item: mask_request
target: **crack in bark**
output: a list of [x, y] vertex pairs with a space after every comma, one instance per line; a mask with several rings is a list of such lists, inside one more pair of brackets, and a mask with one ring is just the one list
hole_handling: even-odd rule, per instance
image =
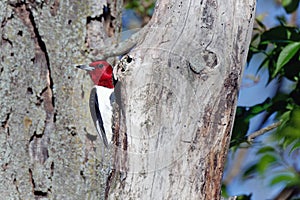
[[60, 0], [55, 0], [54, 2], [50, 7], [50, 12], [52, 16], [56, 16], [57, 14], [58, 9], [60, 5]]
[[107, 3], [107, 6], [103, 5], [103, 11], [101, 15], [99, 16], [100, 20], [100, 22], [102, 22], [102, 18], [104, 19], [103, 23], [104, 23], [105, 30], [109, 37], [112, 37], [114, 35], [115, 31], [114, 23], [113, 22], [116, 18], [113, 16], [112, 15], [110, 7], [110, 5], [111, 4]]
[[54, 174], [54, 162], [51, 162], [50, 171], [51, 169], [50, 177], [51, 175], [50, 179], [51, 177], [51, 181]]
[[[116, 19], [110, 14], [112, 14], [110, 8], [110, 4], [107, 4], [107, 6], [103, 5], [103, 10], [101, 14], [93, 16], [87, 16], [86, 19], [86, 28], [87, 32], [85, 37], [85, 41], [84, 41], [88, 49], [83, 53], [88, 55], [85, 56], [92, 58], [90, 59], [94, 61], [95, 53], [91, 52], [94, 56], [90, 56], [89, 54], [91, 53], [90, 50], [93, 51], [95, 50], [93, 49], [97, 49], [97, 44], [95, 47], [95, 45], [98, 41], [99, 38], [95, 34], [102, 25], [103, 23], [104, 29], [108, 37], [112, 37], [114, 35], [114, 31], [115, 29], [113, 25], [113, 21]], [[99, 60], [98, 57], [96, 60]]]
[[35, 37], [36, 48], [35, 63], [37, 66], [41, 67], [42, 74], [40, 75], [45, 76], [47, 82], [47, 86], [42, 90], [40, 94], [44, 100], [44, 108], [46, 112], [46, 116], [44, 128], [43, 132], [40, 137], [34, 137], [37, 141], [34, 142], [36, 148], [40, 148], [37, 155], [39, 162], [43, 163], [47, 160], [49, 156], [48, 151], [48, 140], [49, 140], [48, 136], [53, 129], [54, 124], [54, 98], [52, 94], [53, 88], [53, 81], [51, 75], [49, 56], [47, 50], [46, 45], [42, 39], [42, 37], [39, 32], [32, 12], [29, 8], [25, 8], [28, 13], [28, 18], [30, 22], [32, 32]]
[[[42, 70], [42, 76], [46, 76], [45, 77], [47, 81], [47, 91], [48, 95], [44, 97], [48, 98], [48, 99], [47, 103], [52, 104], [48, 106], [50, 107], [45, 107], [46, 112], [52, 113], [54, 109], [55, 105], [55, 99], [53, 95], [53, 80], [51, 74], [50, 62], [48, 53], [46, 45], [44, 41], [43, 41], [38, 29], [32, 12], [30, 8], [28, 8], [27, 4], [23, 3], [18, 3], [11, 6], [15, 7], [15, 11], [16, 13], [23, 22], [28, 28], [31, 35], [34, 39], [36, 51], [35, 53], [34, 64], [38, 64], [43, 68], [41, 69], [46, 68], [46, 73]], [[43, 62], [46, 61], [46, 63]]]
[[110, 189], [116, 174], [116, 170], [114, 168], [109, 174], [108, 178], [107, 179], [105, 190], [105, 199], [108, 199], [109, 191]]
[[[84, 53], [88, 53], [88, 55], [84, 55], [88, 57], [93, 61], [98, 60], [105, 60], [108, 58], [123, 55], [128, 53], [137, 43], [142, 41], [147, 33], [148, 32], [144, 30], [146, 29], [142, 29], [134, 34], [124, 41], [120, 42], [117, 42], [117, 44], [112, 44], [108, 47], [107, 45], [102, 48], [97, 48], [91, 49], [91, 51], [84, 52]], [[87, 25], [87, 30], [91, 29], [89, 25], [94, 21], [98, 21], [101, 22], [100, 19], [102, 20], [101, 14], [98, 18], [98, 16], [92, 18], [92, 17], [88, 16], [87, 18], [87, 22], [86, 27]], [[85, 39], [85, 43], [87, 44], [87, 47], [89, 47], [91, 41], [89, 41], [91, 38], [88, 32]], [[117, 25], [114, 26], [117, 27]]]
[[224, 81], [223, 85], [224, 85], [225, 90], [227, 91], [226, 99], [226, 103], [227, 107], [232, 107], [235, 102], [236, 95], [238, 91], [239, 85], [239, 76], [236, 71], [232, 71]]
[[2, 128], [6, 129], [10, 126], [8, 124], [10, 117], [12, 109], [10, 109], [10, 112], [6, 114], [6, 117], [4, 121], [3, 120], [1, 127], [2, 125]]
[[40, 190], [38, 190], [36, 189], [36, 185], [35, 181], [33, 177], [33, 172], [31, 168], [29, 168], [29, 174], [30, 182], [32, 186], [32, 190], [33, 194], [37, 197], [35, 198], [42, 197], [48, 197], [48, 192], [44, 192]]
[[35, 21], [33, 14], [31, 10], [27, 8], [27, 10], [29, 13], [29, 18], [32, 25], [35, 36], [37, 40], [38, 46], [37, 48], [42, 51], [44, 55], [46, 60], [46, 64], [48, 72], [47, 75], [48, 89], [52, 90], [50, 92], [49, 90], [51, 97], [51, 101], [50, 101], [53, 107], [55, 107], [54, 103], [53, 88], [53, 80], [51, 74], [50, 62], [48, 53], [47, 48], [45, 43], [42, 39], [42, 37], [39, 32], [36, 24]]
[[82, 170], [80, 170], [80, 175], [84, 181], [85, 183], [86, 179], [86, 176], [84, 175], [84, 171]]
[[31, 169], [29, 167], [29, 171], [30, 183], [31, 183], [33, 192], [34, 192], [35, 187], [35, 183], [33, 177], [33, 173]]
[[9, 43], [9, 45], [13, 47], [13, 45], [12, 41], [7, 38], [6, 39], [3, 35], [2, 38], [1, 44], [2, 46], [5, 42]]
[[13, 181], [13, 183], [15, 186], [17, 192], [20, 196], [20, 193], [18, 183], [16, 178], [14, 178]]
[[82, 84], [81, 86], [81, 98], [84, 99], [85, 93], [83, 86]]
[[[40, 173], [47, 170], [44, 166], [45, 161], [49, 158], [48, 148], [48, 144], [50, 139], [49, 135], [53, 132], [55, 123], [55, 103], [54, 105], [55, 100], [53, 94], [53, 82], [51, 74], [50, 62], [46, 44], [45, 43], [42, 36], [39, 31], [34, 14], [31, 9], [36, 5], [26, 2], [21, 2], [13, 5], [15, 13], [27, 28], [35, 45], [35, 56], [31, 60], [36, 69], [40, 74], [38, 78], [42, 81], [46, 80], [44, 83], [45, 85], [41, 92], [37, 96], [38, 100], [38, 104], [44, 104], [44, 110], [46, 114], [43, 125], [43, 130], [37, 129], [30, 138], [29, 143], [30, 147], [29, 150], [29, 154], [33, 162], [38, 162], [42, 164], [29, 170], [30, 180], [33, 189], [32, 193], [37, 197], [35, 198], [43, 197], [47, 197], [50, 190], [49, 186], [41, 191], [40, 186], [44, 187], [46, 185], [45, 180], [47, 178], [34, 180], [34, 173]], [[50, 172], [52, 178], [54, 168], [54, 164], [52, 164]], [[32, 88], [27, 91], [31, 94]]]
[[6, 25], [8, 21], [14, 18], [13, 14], [12, 14], [8, 17], [4, 17], [1, 23], [1, 28], [2, 28]]

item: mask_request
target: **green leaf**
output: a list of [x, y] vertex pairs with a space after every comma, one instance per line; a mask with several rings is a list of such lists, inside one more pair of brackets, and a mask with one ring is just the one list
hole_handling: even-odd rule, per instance
[[291, 111], [289, 110], [288, 110], [282, 114], [279, 118], [282, 122], [281, 127], [280, 125], [280, 129], [284, 127], [285, 125], [286, 127], [286, 124], [290, 118]]
[[277, 160], [278, 159], [274, 156], [269, 154], [265, 154], [267, 155], [262, 156], [261, 160], [259, 162], [257, 167], [258, 171], [261, 175], [264, 174], [264, 173], [270, 165], [275, 163]]
[[282, 144], [282, 146], [284, 149], [293, 144], [292, 149], [298, 148], [296, 144], [295, 143], [300, 137], [300, 107], [298, 106], [293, 106], [290, 111], [285, 112], [281, 117], [282, 124], [280, 126], [277, 130], [277, 137], [283, 139]]
[[283, 140], [282, 148], [284, 149], [288, 149], [286, 148], [290, 146], [288, 145], [290, 145], [294, 142], [294, 138], [290, 137], [285, 137], [284, 142]]
[[229, 195], [227, 191], [227, 187], [224, 183], [223, 181], [221, 188], [221, 191], [222, 197], [228, 198], [229, 196]]
[[295, 177], [291, 174], [282, 174], [280, 175], [279, 175], [275, 177], [271, 180], [270, 184], [273, 185], [284, 182], [284, 183], [288, 183], [292, 181], [294, 178]]
[[290, 122], [291, 126], [296, 127], [294, 128], [300, 129], [300, 106], [294, 106], [294, 107], [291, 112], [290, 115]]
[[257, 167], [259, 166], [256, 164], [258, 163], [254, 164], [247, 168], [244, 173], [242, 178], [245, 180], [246, 179], [253, 177], [255, 173], [256, 175], [257, 171]]
[[257, 153], [258, 154], [268, 153], [275, 152], [275, 149], [274, 148], [270, 146], [265, 146], [267, 147], [263, 147], [260, 149], [259, 150]]
[[236, 197], [236, 200], [251, 200], [251, 198], [252, 194], [247, 195], [243, 194], [245, 195], [240, 195]]
[[275, 72], [274, 72], [272, 77], [275, 77], [285, 64], [289, 62], [294, 55], [299, 51], [300, 47], [300, 42], [294, 42], [288, 45], [283, 49], [279, 55], [276, 66]]
[[[277, 93], [272, 99], [272, 103], [271, 107], [268, 108], [267, 112], [270, 114], [276, 113], [276, 119], [283, 121], [283, 115], [287, 110], [287, 105], [290, 100], [289, 95], [281, 93]], [[285, 117], [285, 121], [287, 121], [289, 118], [289, 113], [287, 113]]]
[[259, 49], [264, 50], [267, 46], [267, 44], [280, 45], [286, 45], [286, 43], [290, 43], [292, 41], [298, 42], [300, 39], [299, 29], [295, 27], [279, 26], [272, 28], [267, 31], [263, 32], [261, 36], [261, 45], [260, 43], [261, 48]]
[[255, 115], [259, 114], [264, 111], [268, 109], [272, 104], [271, 99], [269, 98], [267, 98], [264, 102], [251, 107], [250, 111], [252, 115], [253, 118]]
[[285, 9], [287, 13], [291, 13], [295, 11], [298, 7], [299, 3], [299, 0], [282, 0], [282, 4]]
[[230, 148], [234, 148], [233, 150], [239, 146], [239, 144], [246, 141], [246, 137], [245, 137], [249, 127], [249, 122], [250, 120], [248, 116], [249, 114], [246, 107], [238, 107], [236, 111], [236, 114], [233, 128], [232, 133], [230, 145]]
[[283, 68], [282, 72], [281, 70], [283, 76], [288, 79], [292, 81], [296, 81], [298, 79], [300, 72], [300, 63], [298, 59], [297, 58], [297, 54], [299, 54], [298, 52]]
[[272, 28], [267, 31], [264, 32], [261, 36], [261, 41], [263, 44], [267, 44], [271, 42], [272, 41], [281, 41], [288, 40], [288, 31], [286, 27], [282, 26], [278, 26], [273, 28]]
[[270, 56], [270, 59], [269, 57], [270, 61], [266, 64], [268, 64], [268, 68], [269, 74], [268, 81], [266, 85], [267, 85], [276, 77], [272, 77], [273, 72], [274, 73], [276, 66], [276, 61], [274, 57], [278, 58], [278, 56], [272, 56], [274, 55]]
[[294, 144], [293, 145], [289, 153], [290, 154], [297, 149], [299, 149], [300, 147], [300, 141], [299, 140]]

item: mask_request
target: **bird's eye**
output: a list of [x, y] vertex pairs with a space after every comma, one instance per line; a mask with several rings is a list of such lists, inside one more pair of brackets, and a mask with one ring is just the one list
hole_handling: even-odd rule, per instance
[[103, 68], [104, 65], [102, 64], [97, 65], [98, 68]]

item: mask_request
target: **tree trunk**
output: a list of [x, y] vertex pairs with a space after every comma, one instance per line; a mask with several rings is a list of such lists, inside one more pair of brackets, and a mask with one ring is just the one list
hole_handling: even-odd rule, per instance
[[248, 0], [238, 1], [208, 0], [200, 1], [158, 0], [153, 17], [147, 26], [142, 29], [145, 35], [130, 54], [133, 61], [125, 67], [125, 71], [119, 72], [121, 97], [120, 103], [119, 122], [120, 126], [116, 126], [114, 169], [108, 179], [109, 199], [219, 199], [223, 170], [229, 144], [231, 131], [235, 113], [237, 94], [243, 67], [245, 63], [250, 41], [255, 10], [255, 0]]
[[[131, 53], [133, 60], [124, 72], [120, 72], [121, 101], [115, 138], [115, 155], [104, 158], [88, 109], [88, 99], [91, 83], [87, 75], [73, 68], [72, 64], [88, 61], [83, 54], [90, 48], [98, 48], [104, 44], [110, 45], [105, 39], [112, 34], [109, 24], [100, 22], [103, 2], [66, 0], [30, 1], [2, 0], [0, 4], [1, 22], [0, 106], [1, 132], [0, 152], [1, 160], [0, 192], [5, 199], [107, 199], [219, 199], [221, 179], [233, 121], [238, 86], [250, 39], [255, 7], [254, 0], [234, 1], [209, 0], [198, 2], [193, 0], [187, 1], [158, 0], [154, 16], [150, 22], [142, 31], [145, 35]], [[120, 5], [118, 0], [111, 6], [114, 13]], [[113, 168], [109, 167], [109, 157], [114, 157]]]
[[[88, 76], [71, 65], [76, 63], [89, 62], [83, 54], [87, 49], [102, 46], [109, 33], [105, 32], [105, 28], [99, 17], [102, 12], [103, 5], [106, 1], [90, 0], [86, 1], [68, 0], [61, 1], [57, 0], [37, 1], [1, 0], [0, 5], [1, 38], [0, 71], [0, 118], [1, 122], [0, 145], [0, 187], [1, 199], [104, 199], [107, 169], [103, 163], [101, 150], [89, 112], [88, 103], [89, 94], [92, 84]], [[117, 3], [112, 4], [112, 10], [115, 11]]]

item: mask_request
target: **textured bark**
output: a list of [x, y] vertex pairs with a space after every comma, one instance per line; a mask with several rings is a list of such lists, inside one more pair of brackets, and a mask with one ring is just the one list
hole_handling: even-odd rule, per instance
[[108, 199], [220, 199], [221, 180], [232, 128], [240, 79], [246, 59], [252, 28], [255, 10], [255, 0], [228, 1], [218, 0], [190, 1], [166, 0], [159, 0], [156, 4], [156, 9], [152, 19], [143, 30], [146, 34], [130, 54], [133, 60], [126, 68], [125, 72], [120, 72], [121, 108], [115, 141], [115, 164], [108, 182]]
[[[101, 149], [88, 110], [88, 94], [91, 84], [87, 75], [73, 68], [72, 64], [89, 61], [83, 55], [88, 48], [98, 48], [104, 44], [109, 45], [111, 40], [105, 40], [111, 33], [108, 26], [99, 22], [103, 2], [90, 0], [86, 1], [64, 0], [31, 1], [4, 0], [0, 2], [1, 39], [0, 86], [0, 118], [1, 122], [0, 145], [0, 194], [7, 199], [102, 199], [106, 197], [110, 199], [219, 199], [221, 180], [235, 110], [237, 91], [250, 39], [255, 7], [254, 0], [232, 1], [213, 0], [195, 1], [161, 0], [157, 2], [155, 14], [149, 24], [142, 30], [146, 33], [131, 53], [134, 60], [120, 76], [121, 107], [116, 128], [114, 166], [110, 168], [109, 154]], [[111, 6], [114, 11], [120, 6], [119, 0]]]
[[[86, 49], [102, 46], [107, 36], [104, 25], [99, 19], [103, 5], [106, 1], [49, 0], [41, 1], [34, 1], [0, 0], [1, 39], [0, 70], [0, 118], [1, 122], [0, 135], [0, 187], [1, 199], [104, 199], [107, 170], [108, 166], [104, 166], [102, 150], [91, 120], [88, 108], [89, 91], [92, 86], [88, 76], [74, 68], [72, 64], [84, 62], [89, 62], [84, 55]], [[112, 11], [117, 7], [114, 3]]]

